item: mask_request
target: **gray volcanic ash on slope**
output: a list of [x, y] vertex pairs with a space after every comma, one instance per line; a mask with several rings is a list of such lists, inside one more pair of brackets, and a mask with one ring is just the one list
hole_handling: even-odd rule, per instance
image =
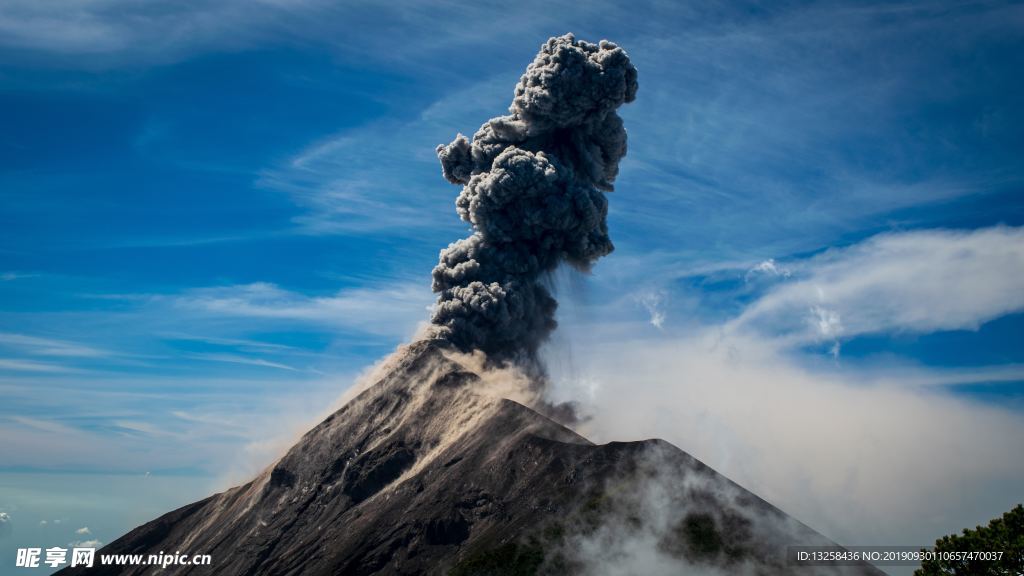
[[[136, 529], [102, 549], [104, 554], [209, 553], [214, 565], [174, 567], [174, 573], [234, 575], [257, 574], [373, 575], [630, 574], [879, 574], [859, 566], [802, 572], [784, 564], [786, 544], [828, 544], [827, 540], [673, 446], [658, 440], [596, 445], [517, 402], [501, 397], [518, 389], [514, 372], [484, 370], [479, 357], [463, 354], [441, 340], [416, 342], [393, 355], [381, 379], [310, 431], [282, 459], [251, 482], [167, 514]], [[146, 567], [97, 567], [87, 574], [147, 574]]]
[[437, 334], [466, 351], [478, 349], [495, 359], [533, 360], [538, 347], [555, 327], [555, 301], [540, 279], [563, 263], [584, 269], [613, 250], [606, 223], [608, 205], [603, 191], [611, 191], [620, 159], [626, 154], [626, 133], [616, 108], [636, 99], [637, 73], [623, 49], [607, 41], [596, 44], [576, 40], [571, 34], [548, 40], [520, 80], [508, 115], [488, 120], [470, 141], [460, 134], [450, 145], [437, 147], [445, 178], [464, 187], [455, 204], [460, 217], [472, 224], [474, 234], [445, 248], [433, 273], [433, 289], [441, 294], [432, 319]]
[[[542, 403], [533, 376], [539, 373], [536, 350], [554, 327], [554, 301], [543, 285], [543, 276], [562, 263], [584, 268], [612, 249], [607, 235], [605, 198], [625, 150], [625, 133], [614, 109], [635, 97], [637, 75], [623, 51], [611, 43], [591, 44], [566, 36], [548, 40], [518, 86], [510, 115], [491, 120], [469, 141], [462, 137], [438, 151], [446, 177], [465, 186], [456, 205], [461, 216], [473, 224], [473, 235], [445, 249], [433, 276], [439, 300], [430, 337], [401, 348], [381, 365], [369, 386], [309, 432], [277, 462], [252, 481], [164, 515], [107, 545], [100, 554], [210, 554], [212, 566], [174, 566], [173, 574], [390, 575], [448, 574], [459, 576], [516, 574], [587, 575], [620, 574], [800, 574], [784, 563], [786, 544], [829, 544], [827, 540], [673, 446], [658, 440], [596, 445], [528, 407]], [[88, 574], [146, 574], [153, 570], [144, 566], [99, 566]], [[877, 574], [866, 567], [807, 570], [812, 574]]]

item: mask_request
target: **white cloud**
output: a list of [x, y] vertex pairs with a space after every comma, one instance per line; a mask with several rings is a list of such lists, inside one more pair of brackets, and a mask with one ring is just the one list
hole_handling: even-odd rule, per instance
[[0, 346], [15, 348], [34, 355], [70, 357], [94, 357], [107, 356], [108, 352], [74, 342], [32, 336], [21, 334], [0, 332]]
[[[1006, 457], [1024, 443], [1024, 421], [1017, 406], [989, 404], [949, 391], [949, 386], [1024, 381], [1024, 365], [927, 368], [896, 357], [869, 363], [828, 363], [794, 350], [793, 344], [835, 341], [862, 334], [905, 331], [924, 332], [968, 328], [1024, 308], [1024, 232], [1021, 228], [996, 227], [968, 232], [937, 230], [883, 235], [793, 264], [793, 277], [770, 289], [734, 317], [715, 324], [664, 325], [662, 332], [645, 331], [632, 303], [603, 302], [590, 313], [560, 318], [559, 336], [545, 354], [553, 358], [554, 400], [576, 400], [587, 417], [579, 431], [598, 442], [659, 437], [668, 440], [828, 536], [850, 545], [880, 543], [921, 545], [966, 526], [983, 523], [1019, 502], [1024, 476], [1024, 460]], [[632, 320], [608, 321], [629, 314]]]
[[944, 368], [940, 371], [922, 371], [917, 365], [897, 365], [889, 364], [874, 368], [865, 365], [858, 373], [859, 378], [866, 384], [878, 386], [902, 386], [907, 388], [938, 387], [957, 385], [983, 385], [1024, 381], [1024, 365], [1016, 364], [1007, 364], [991, 366], [976, 366]]
[[458, 190], [444, 180], [434, 151], [437, 144], [453, 140], [458, 129], [471, 134], [486, 120], [508, 104], [510, 88], [518, 77], [518, 71], [492, 77], [459, 90], [452, 91], [439, 100], [426, 106], [410, 120], [377, 122], [333, 135], [311, 144], [283, 165], [263, 171], [257, 185], [287, 193], [305, 212], [294, 220], [302, 232], [312, 235], [385, 231], [389, 234], [416, 234], [424, 230], [461, 226], [451, 203]]
[[[285, 44], [317, 45], [323, 50], [334, 50], [344, 58], [409, 65], [411, 60], [423, 67], [448, 67], [448, 62], [438, 62], [437, 53], [477, 46], [499, 45], [508, 40], [535, 36], [540, 43], [539, 29], [549, 33], [555, 15], [568, 9], [535, 0], [524, 1], [515, 11], [504, 10], [496, 19], [493, 6], [462, 3], [424, 5], [415, 1], [399, 0], [385, 4], [363, 0], [351, 0], [341, 4], [327, 0], [227, 0], [156, 4], [121, 0], [64, 0], [56, 9], [54, 3], [29, 0], [7, 0], [0, 15], [0, 47], [55, 57], [64, 56], [69, 67], [120, 66], [128, 64], [159, 64], [177, 61], [202, 52], [229, 51]], [[398, 32], [403, 40], [398, 42], [393, 34], [380, 34], [382, 28]], [[587, 8], [607, 13], [607, 6]]]
[[[276, 370], [228, 377], [211, 377], [200, 374], [188, 379], [175, 374], [146, 377], [135, 374], [106, 374], [89, 379], [76, 377], [62, 382], [52, 394], [40, 395], [41, 384], [28, 377], [0, 378], [0, 397], [33, 408], [33, 415], [0, 417], [0, 460], [9, 466], [36, 470], [110, 472], [142, 475], [149, 470], [155, 476], [165, 471], [186, 469], [230, 479], [211, 487], [219, 489], [248, 480], [323, 417], [338, 395], [350, 385], [360, 364], [346, 371], [340, 369], [325, 375]], [[99, 446], [107, 447], [107, 451], [90, 449]]]
[[37, 274], [33, 274], [17, 272], [13, 271], [7, 271], [9, 272], [0, 273], [0, 281], [8, 282], [20, 279], [26, 278], [30, 278], [38, 276]]
[[426, 319], [434, 297], [425, 281], [417, 281], [347, 289], [328, 296], [309, 296], [284, 289], [272, 283], [262, 283], [195, 289], [169, 299], [175, 306], [184, 309], [200, 311], [207, 315], [233, 316], [245, 318], [316, 323], [369, 334], [406, 338], [412, 335], [420, 322]]
[[642, 293], [636, 297], [639, 304], [645, 308], [650, 316], [650, 324], [656, 328], [662, 329], [667, 318], [665, 308], [666, 291], [648, 291]]
[[274, 7], [268, 2], [196, 2], [158, 7], [121, 0], [71, 0], [60, 3], [59, 9], [51, 2], [36, 2], [29, 0], [9, 0], [0, 14], [0, 46], [54, 55], [78, 56], [77, 66], [85, 63], [169, 62], [202, 50], [239, 48], [252, 45], [271, 30], [286, 31], [284, 24], [289, 14], [286, 6]]
[[574, 398], [589, 418], [579, 430], [595, 442], [657, 437], [666, 439], [791, 514], [842, 543], [923, 545], [946, 533], [987, 520], [1012, 506], [1020, 497], [1019, 486], [1024, 485], [1024, 462], [1008, 457], [1024, 442], [1024, 418], [1006, 409], [976, 403], [921, 384], [940, 384], [961, 379], [923, 369], [865, 375], [855, 369], [834, 367], [830, 370], [809, 368], [769, 341], [733, 334], [725, 336], [714, 326], [688, 336], [645, 340], [602, 337], [590, 326], [573, 334], [573, 371], [556, 375], [558, 399]]
[[289, 365], [260, 358], [255, 358], [231, 354], [193, 354], [186, 356], [189, 358], [208, 361], [247, 365], [278, 369], [292, 371], [299, 371], [299, 369]]
[[0, 370], [7, 370], [24, 372], [47, 373], [61, 373], [74, 372], [77, 370], [60, 365], [35, 361], [0, 358]]
[[759, 263], [755, 266], [748, 270], [745, 276], [745, 280], [749, 282], [759, 276], [778, 277], [788, 278], [791, 274], [790, 270], [777, 264], [774, 259], [770, 258]]
[[[695, 13], [685, 35], [674, 33], [687, 18], [677, 11], [663, 23], [651, 17], [642, 35], [617, 38], [642, 68], [639, 101], [623, 112], [630, 135], [630, 153], [623, 162], [619, 188], [628, 194], [643, 193], [643, 202], [610, 202], [611, 219], [643, 230], [636, 242], [649, 245], [652, 232], [662, 247], [679, 246], [688, 258], [736, 259], [739, 255], [800, 253], [838, 241], [855, 231], [907, 216], [896, 211], [1019, 187], [1021, 174], [994, 138], [972, 149], [977, 141], [949, 141], [942, 125], [922, 116], [938, 87], [949, 102], [988, 102], [985, 86], [994, 78], [976, 67], [954, 65], [965, 49], [987, 49], [996, 38], [1007, 37], [1022, 14], [1022, 7], [1003, 4], [936, 17], [937, 4], [925, 3], [898, 7], [849, 3], [829, 3], [772, 12], [770, 17], [735, 17], [724, 4], [712, 18]], [[955, 158], [968, 150], [988, 157], [968, 166]], [[963, 116], [962, 134], [971, 134], [970, 116]], [[628, 239], [617, 233], [616, 244], [626, 248]], [[865, 164], [865, 153], [880, 161]], [[929, 49], [904, 50], [910, 44]], [[913, 218], [933, 218], [918, 211]], [[907, 122], [920, 129], [907, 131]]]
[[152, 437], [165, 437], [178, 439], [182, 439], [184, 435], [180, 433], [170, 431], [161, 426], [149, 422], [138, 420], [131, 420], [117, 419], [110, 421], [110, 425], [122, 434], [137, 435]]
[[[65, 360], [72, 359], [91, 359], [108, 357], [114, 355], [106, 351], [69, 341], [38, 337], [21, 334], [0, 332], [0, 349], [9, 354], [16, 354], [22, 356], [38, 356], [58, 358]], [[58, 374], [81, 373], [82, 369], [61, 364], [20, 357], [22, 358], [0, 358], [0, 370], [28, 373], [45, 374], [49, 373]]]
[[294, 346], [290, 346], [282, 344], [250, 339], [238, 338], [224, 338], [212, 336], [198, 335], [176, 332], [169, 332], [162, 335], [163, 337], [174, 340], [183, 340], [188, 341], [203, 342], [219, 346], [232, 347], [247, 351], [255, 350], [262, 351], [279, 351], [284, 352], [297, 350]]
[[897, 332], [927, 333], [946, 330], [975, 329], [989, 320], [1024, 309], [1024, 229], [1001, 226], [970, 231], [931, 230], [879, 235], [849, 248], [829, 251], [803, 263], [792, 281], [777, 286], [749, 307], [731, 324], [734, 329], [754, 328], [765, 335], [784, 334], [796, 343], [845, 338], [866, 334]]
[[81, 535], [90, 535], [91, 533], [90, 529], [87, 527], [83, 527], [76, 530], [75, 533]]

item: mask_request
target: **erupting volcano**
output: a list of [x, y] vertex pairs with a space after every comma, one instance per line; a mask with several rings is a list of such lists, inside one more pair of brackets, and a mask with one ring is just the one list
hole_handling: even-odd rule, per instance
[[[596, 445], [543, 414], [553, 414], [544, 399], [544, 371], [537, 352], [555, 328], [555, 302], [544, 277], [563, 264], [585, 270], [613, 249], [606, 220], [609, 193], [626, 149], [626, 131], [616, 109], [637, 98], [637, 72], [623, 49], [605, 40], [595, 45], [567, 35], [546, 42], [517, 85], [509, 114], [488, 120], [470, 140], [461, 135], [437, 150], [446, 179], [463, 187], [456, 203], [458, 215], [472, 225], [472, 234], [442, 250], [432, 284], [439, 296], [429, 331], [382, 362], [360, 393], [306, 434], [284, 457], [250, 482], [169, 513], [134, 530], [102, 549], [101, 554], [210, 553], [213, 565], [176, 567], [176, 573], [353, 575], [390, 574], [498, 575], [503, 574], [879, 574], [869, 566], [798, 568], [786, 564], [788, 545], [831, 545], [830, 541], [670, 444], [657, 440]], [[146, 567], [101, 566], [88, 573], [145, 573]]]

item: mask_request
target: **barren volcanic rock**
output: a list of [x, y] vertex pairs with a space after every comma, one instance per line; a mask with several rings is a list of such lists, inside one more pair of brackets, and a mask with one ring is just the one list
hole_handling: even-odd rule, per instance
[[[169, 572], [181, 574], [308, 574], [312, 575], [429, 574], [604, 574], [603, 566], [641, 552], [651, 554], [657, 568], [645, 573], [791, 574], [799, 571], [785, 565], [785, 545], [831, 544], [828, 540], [668, 443], [657, 440], [596, 445], [526, 406], [498, 395], [470, 361], [449, 345], [437, 340], [416, 342], [395, 354], [382, 378], [303, 436], [285, 456], [251, 482], [181, 508], [137, 528], [103, 548], [89, 574], [149, 573], [153, 568], [98, 566], [100, 554], [180, 552], [212, 555], [212, 566], [172, 567]], [[816, 569], [805, 573], [880, 574], [869, 567]]]

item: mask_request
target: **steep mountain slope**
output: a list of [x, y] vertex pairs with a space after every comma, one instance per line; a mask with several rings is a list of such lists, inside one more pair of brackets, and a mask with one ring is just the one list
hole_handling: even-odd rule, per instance
[[[104, 548], [101, 553], [166, 553], [211, 554], [212, 566], [169, 568], [173, 573], [206, 574], [602, 574], [609, 563], [650, 566], [640, 574], [687, 573], [686, 568], [715, 573], [791, 574], [798, 571], [785, 565], [786, 544], [830, 544], [827, 540], [673, 446], [658, 440], [597, 445], [521, 404], [498, 396], [495, 378], [441, 340], [419, 341], [396, 353], [382, 378], [310, 431], [283, 458], [253, 481], [174, 511], [135, 529]], [[153, 568], [98, 566], [88, 574], [151, 573]], [[870, 568], [805, 572], [811, 573], [877, 574]]]

